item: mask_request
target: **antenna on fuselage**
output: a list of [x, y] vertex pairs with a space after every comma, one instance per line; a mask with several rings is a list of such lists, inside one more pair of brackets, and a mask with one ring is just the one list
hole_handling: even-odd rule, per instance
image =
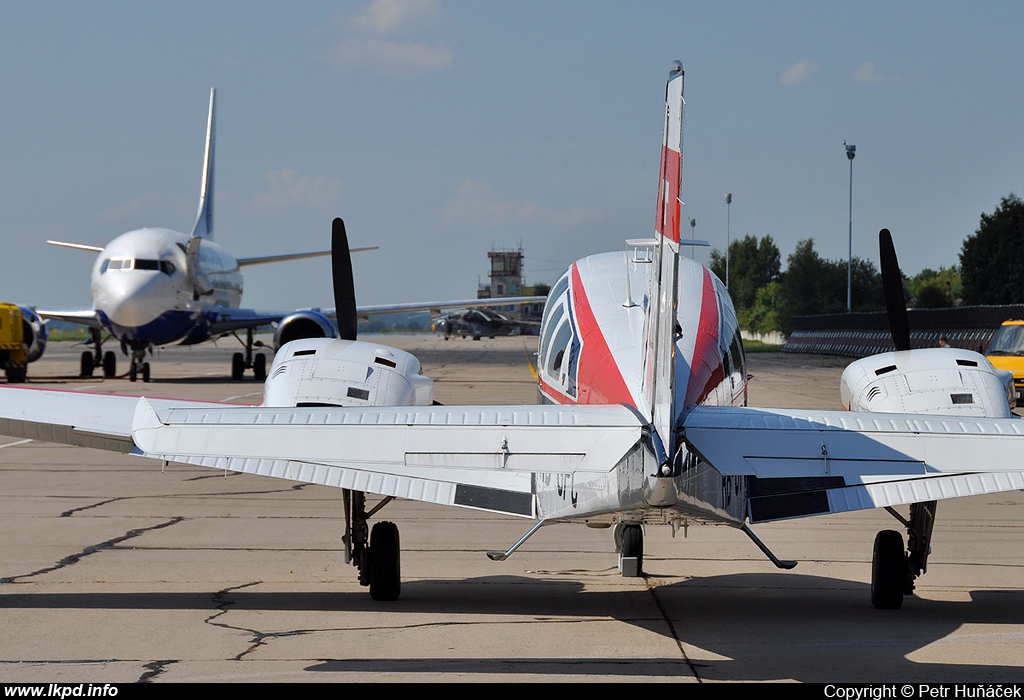
[[214, 162], [215, 104], [216, 89], [211, 88], [202, 180], [199, 204], [196, 221], [191, 236], [212, 239], [213, 225], [213, 184]]

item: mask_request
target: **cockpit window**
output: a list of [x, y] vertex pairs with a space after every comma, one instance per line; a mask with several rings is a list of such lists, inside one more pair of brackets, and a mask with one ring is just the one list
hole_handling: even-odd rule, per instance
[[168, 260], [145, 259], [115, 258], [102, 261], [100, 268], [100, 273], [102, 274], [109, 270], [146, 270], [159, 271], [170, 276], [175, 272], [175, 266]]

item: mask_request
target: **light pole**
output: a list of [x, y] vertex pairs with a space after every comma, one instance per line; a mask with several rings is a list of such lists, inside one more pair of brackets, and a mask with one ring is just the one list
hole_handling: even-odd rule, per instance
[[853, 162], [855, 155], [856, 145], [848, 145], [844, 140], [844, 145], [848, 159], [850, 163], [849, 192], [849, 217], [848, 264], [847, 313], [852, 312], [852, 184]]
[[[696, 221], [693, 217], [689, 218], [689, 223], [691, 227], [691, 240], [695, 240], [695, 231]], [[695, 247], [691, 246], [691, 257], [695, 256], [694, 255], [694, 248]]]
[[728, 193], [725, 195], [725, 199], [727, 206], [727, 237], [726, 260], [726, 278], [725, 282], [728, 290], [729, 284], [729, 251], [731, 239], [730, 222], [730, 212], [732, 197], [732, 193]]

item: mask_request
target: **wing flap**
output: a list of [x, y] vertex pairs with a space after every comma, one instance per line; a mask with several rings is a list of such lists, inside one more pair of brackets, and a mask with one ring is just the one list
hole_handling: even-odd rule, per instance
[[923, 476], [927, 474], [1008, 471], [1019, 471], [1019, 455], [1024, 447], [1024, 421], [1016, 418], [1000, 419], [903, 414], [860, 413], [835, 411], [805, 412], [768, 409], [691, 407], [682, 419], [687, 442], [722, 474], [778, 478], [825, 476], [862, 477], [885, 475]]
[[131, 432], [136, 443], [145, 454], [266, 459], [363, 468], [394, 474], [451, 472], [488, 471], [529, 473], [539, 471], [609, 471], [640, 440], [641, 423], [629, 409], [620, 406], [579, 408], [558, 406], [449, 408], [445, 407], [353, 409], [235, 407], [210, 409], [172, 408], [157, 412], [145, 398], [139, 401]]

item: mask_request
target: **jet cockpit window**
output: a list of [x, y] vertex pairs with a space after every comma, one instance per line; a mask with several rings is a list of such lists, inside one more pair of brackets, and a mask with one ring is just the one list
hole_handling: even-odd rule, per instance
[[176, 270], [176, 268], [172, 262], [168, 260], [160, 260], [159, 263], [161, 272], [169, 276], [173, 276]]
[[124, 258], [109, 259], [108, 270], [128, 270], [132, 269], [133, 260]]
[[154, 259], [134, 259], [134, 269], [139, 270], [152, 270], [154, 271], [159, 270], [159, 261]]

